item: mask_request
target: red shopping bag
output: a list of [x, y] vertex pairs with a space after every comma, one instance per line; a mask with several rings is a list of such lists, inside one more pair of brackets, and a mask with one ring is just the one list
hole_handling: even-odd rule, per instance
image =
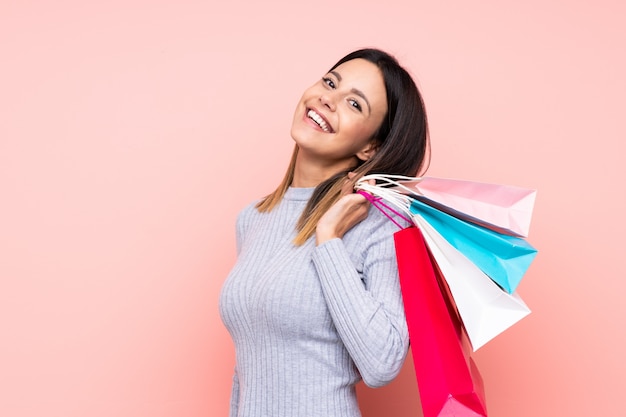
[[468, 344], [464, 342], [459, 319], [447, 294], [444, 282], [437, 278], [437, 268], [430, 257], [422, 235], [417, 227], [409, 227], [394, 234], [400, 280], [415, 370], [424, 417], [441, 417], [445, 416], [466, 417], [487, 417], [482, 379], [470, 355]]

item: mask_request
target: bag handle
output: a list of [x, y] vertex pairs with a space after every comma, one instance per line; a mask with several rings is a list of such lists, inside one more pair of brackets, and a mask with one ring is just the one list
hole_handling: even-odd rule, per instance
[[[413, 214], [412, 214], [410, 209], [413, 198], [399, 191], [384, 185], [369, 184], [371, 180], [379, 180], [385, 182], [389, 185], [396, 185], [403, 189], [405, 189], [413, 194], [413, 192], [409, 188], [398, 183], [392, 179], [378, 174], [371, 174], [363, 177], [356, 183], [354, 188], [358, 191], [362, 190], [370, 194], [384, 199], [388, 204], [392, 205], [398, 210], [406, 215], [406, 217], [411, 218]], [[399, 178], [409, 178], [411, 177], [393, 176]]]
[[387, 174], [369, 174], [360, 178], [357, 182], [355, 188], [364, 184], [371, 185], [368, 181], [372, 180], [385, 183], [382, 185], [376, 185], [376, 187], [381, 187], [388, 190], [391, 190], [391, 186], [399, 188], [404, 190], [410, 194], [421, 194], [418, 188], [410, 188], [402, 183], [409, 182], [418, 183], [422, 181], [425, 177], [413, 177], [401, 175]]
[[363, 190], [360, 190], [356, 192], [365, 197], [368, 201], [397, 226], [401, 229], [401, 230], [405, 228], [397, 222], [387, 211], [383, 210], [383, 208], [390, 211], [409, 223], [413, 223], [410, 219], [406, 217], [402, 214], [383, 202], [381, 197], [376, 197], [369, 193]]

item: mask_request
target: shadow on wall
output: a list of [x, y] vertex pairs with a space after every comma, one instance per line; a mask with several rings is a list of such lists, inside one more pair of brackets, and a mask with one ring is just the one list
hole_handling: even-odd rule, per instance
[[381, 388], [373, 389], [366, 386], [362, 383], [358, 385], [357, 392], [363, 417], [418, 417], [422, 416], [420, 399], [415, 374], [412, 356], [410, 350], [406, 360], [398, 377], [388, 385]]

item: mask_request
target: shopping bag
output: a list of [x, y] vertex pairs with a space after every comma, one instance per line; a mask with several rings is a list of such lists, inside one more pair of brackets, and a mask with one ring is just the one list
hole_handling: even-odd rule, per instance
[[510, 234], [524, 237], [528, 236], [532, 213], [536, 197], [536, 190], [513, 186], [464, 180], [430, 177], [422, 177], [398, 182], [401, 186], [395, 188], [400, 192], [415, 192], [426, 203], [455, 216], [505, 234]]
[[529, 314], [530, 310], [517, 293], [510, 294], [504, 291], [471, 261], [455, 248], [427, 221], [419, 214], [415, 214], [412, 221], [419, 227], [435, 262], [448, 286], [474, 352], [498, 335]]
[[445, 416], [468, 417], [487, 416], [483, 383], [480, 374], [463, 342], [463, 334], [456, 314], [451, 314], [444, 295], [440, 289], [436, 274], [420, 231], [414, 226], [395, 233], [394, 236], [400, 281], [416, 376], [424, 417], [441, 417]]
[[537, 250], [522, 238], [503, 234], [494, 231], [459, 219], [417, 200], [412, 200], [410, 208], [412, 212], [420, 215], [452, 245], [476, 265], [494, 281], [509, 293], [513, 293], [536, 256]]

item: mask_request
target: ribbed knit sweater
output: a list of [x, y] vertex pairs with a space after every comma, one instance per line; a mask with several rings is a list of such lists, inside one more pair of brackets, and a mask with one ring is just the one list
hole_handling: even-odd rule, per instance
[[372, 206], [367, 218], [348, 231], [343, 238], [332, 239], [316, 246], [314, 236], [301, 246], [294, 245], [295, 225], [313, 191], [313, 188], [290, 188], [279, 205], [267, 213], [259, 213], [252, 204], [240, 213], [237, 220], [237, 262], [223, 285], [219, 303], [222, 319], [234, 341], [236, 358], [230, 410], [230, 417], [357, 417], [361, 415], [357, 403], [355, 386], [362, 378], [368, 386], [378, 387], [390, 382], [400, 371], [408, 350], [408, 333], [399, 285], [393, 235], [399, 229]]

